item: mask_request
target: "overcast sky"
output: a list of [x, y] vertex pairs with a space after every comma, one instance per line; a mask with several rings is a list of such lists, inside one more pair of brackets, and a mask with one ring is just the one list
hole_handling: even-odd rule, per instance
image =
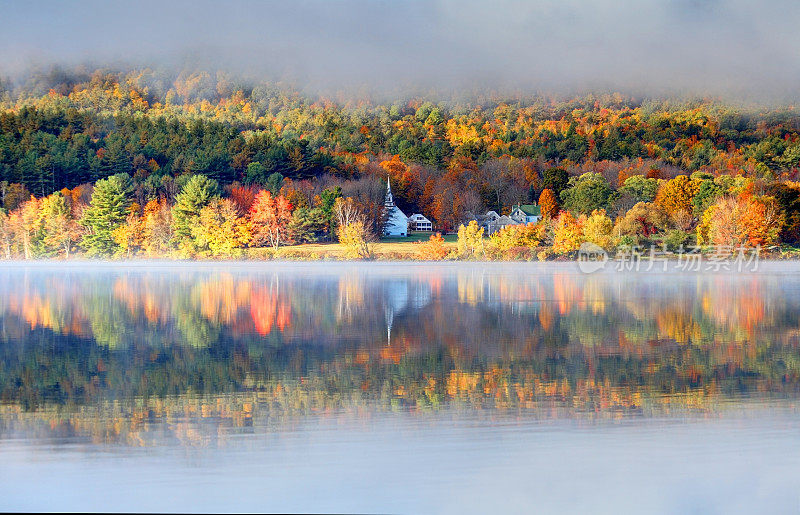
[[88, 63], [180, 66], [195, 64], [273, 78], [287, 77], [315, 86], [345, 87], [366, 84], [381, 87], [413, 83], [450, 89], [478, 84], [497, 88], [560, 90], [619, 90], [644, 94], [681, 93], [797, 97], [795, 91], [800, 75], [800, 0], [491, 0], [483, 2], [464, 0], [393, 0], [240, 1], [170, 0], [135, 2], [0, 1], [0, 67], [5, 74], [17, 73], [35, 65]]

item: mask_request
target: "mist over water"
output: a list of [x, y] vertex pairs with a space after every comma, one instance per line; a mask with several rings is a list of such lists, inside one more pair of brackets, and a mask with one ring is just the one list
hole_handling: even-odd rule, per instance
[[455, 263], [73, 263], [8, 263], [0, 273], [0, 508], [66, 510], [428, 512], [542, 511], [647, 512], [794, 510], [798, 504], [800, 356], [800, 284], [795, 263], [762, 263], [757, 273], [580, 272], [576, 263], [517, 264]]
[[139, 2], [135, 3], [31, 1], [5, 3], [0, 23], [0, 68], [5, 75], [18, 74], [36, 66], [89, 64], [160, 67], [171, 70], [196, 69], [225, 70], [250, 80], [288, 80], [307, 90], [390, 91], [463, 90], [566, 93], [588, 91], [617, 91], [639, 95], [713, 95], [760, 100], [796, 100], [795, 85], [800, 75], [799, 36], [800, 4], [789, 0], [750, 2], [743, 0], [669, 0], [611, 1], [559, 0], [478, 2], [450, 0], [397, 2], [366, 0], [275, 2], [242, 1], [219, 3], [206, 0], [197, 2]]

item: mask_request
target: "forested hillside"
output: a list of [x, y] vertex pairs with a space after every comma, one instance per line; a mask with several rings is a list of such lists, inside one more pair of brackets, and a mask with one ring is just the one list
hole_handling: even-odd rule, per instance
[[[457, 100], [436, 96], [377, 102], [351, 95], [335, 99], [300, 93], [282, 84], [246, 83], [221, 73], [195, 72], [171, 76], [145, 69], [122, 72], [51, 72], [24, 80], [0, 82], [0, 192], [6, 213], [15, 212], [32, 194], [39, 200], [61, 190], [73, 217], [82, 217], [75, 205], [89, 205], [95, 181], [125, 173], [126, 207], [133, 205], [142, 217], [149, 202], [173, 204], [191, 176], [204, 175], [244, 216], [261, 188], [288, 202], [290, 214], [302, 207], [307, 221], [304, 238], [283, 237], [285, 242], [330, 238], [332, 205], [337, 196], [353, 199], [372, 232], [379, 232], [385, 178], [390, 175], [397, 204], [407, 212], [423, 212], [442, 231], [453, 231], [472, 216], [490, 209], [506, 214], [514, 204], [537, 202], [545, 189], [548, 201], [576, 216], [602, 209], [612, 222], [619, 221], [638, 202], [650, 203], [660, 191], [664, 218], [651, 224], [661, 233], [678, 229], [694, 237], [706, 209], [722, 197], [748, 195], [777, 211], [771, 238], [740, 235], [739, 240], [768, 243], [796, 241], [798, 192], [795, 182], [800, 164], [800, 113], [792, 107], [766, 108], [731, 106], [712, 100], [650, 100], [613, 94], [563, 98], [543, 96], [491, 97]], [[682, 175], [689, 186], [674, 185], [685, 197], [673, 202], [661, 186]], [[652, 236], [649, 228], [632, 236]], [[119, 247], [108, 243], [102, 253]]]

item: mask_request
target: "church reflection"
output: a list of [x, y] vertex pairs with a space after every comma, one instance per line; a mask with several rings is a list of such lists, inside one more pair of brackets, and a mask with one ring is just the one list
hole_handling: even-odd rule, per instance
[[[252, 410], [284, 413], [376, 406], [422, 409], [463, 405], [508, 409], [554, 409], [585, 413], [641, 413], [656, 406], [707, 409], [731, 398], [797, 394], [800, 383], [800, 279], [780, 275], [652, 276], [583, 275], [560, 269], [530, 274], [466, 265], [462, 268], [418, 268], [365, 273], [353, 267], [336, 273], [255, 270], [116, 270], [52, 272], [45, 268], [0, 272], [0, 398], [4, 411], [40, 413], [57, 406], [70, 412], [103, 403], [134, 402], [157, 414], [200, 403], [211, 413], [238, 413], [236, 420], [252, 421]], [[197, 400], [216, 399], [210, 407]], [[153, 408], [166, 402], [171, 408]]]

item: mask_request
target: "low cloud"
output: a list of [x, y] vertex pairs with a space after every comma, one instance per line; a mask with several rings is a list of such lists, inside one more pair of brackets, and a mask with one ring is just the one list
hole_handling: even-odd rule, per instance
[[5, 75], [21, 73], [33, 66], [82, 64], [218, 68], [255, 78], [288, 79], [312, 88], [433, 88], [444, 90], [481, 87], [495, 90], [564, 92], [613, 90], [648, 95], [682, 94], [795, 99], [800, 70], [800, 2], [785, 0], [758, 2], [739, 0], [498, 0], [479, 2], [459, 0], [417, 1], [348, 0], [264, 2], [260, 1], [83, 2], [35, 1], [6, 3], [0, 23], [0, 69]]

